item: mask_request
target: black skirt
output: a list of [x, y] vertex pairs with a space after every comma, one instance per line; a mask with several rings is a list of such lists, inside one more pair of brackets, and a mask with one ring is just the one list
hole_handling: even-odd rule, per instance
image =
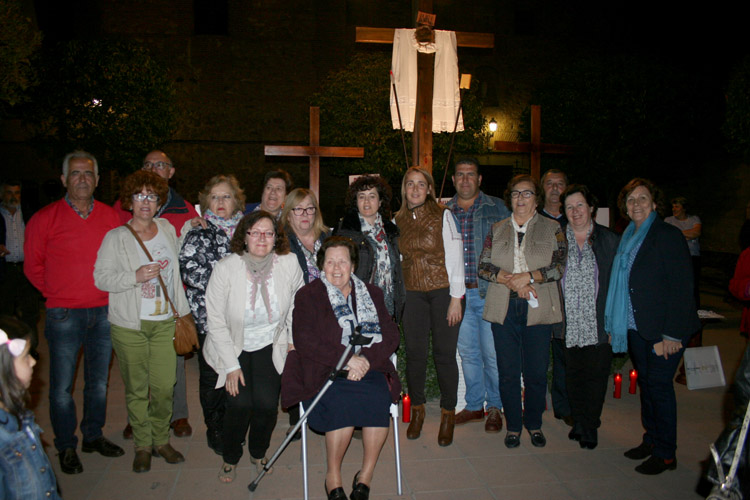
[[[322, 433], [346, 427], [389, 427], [390, 394], [384, 373], [370, 370], [361, 381], [351, 381], [344, 378], [337, 378], [324, 395], [310, 414], [308, 418], [308, 425], [316, 431]], [[309, 408], [315, 397], [302, 402], [305, 408]]]

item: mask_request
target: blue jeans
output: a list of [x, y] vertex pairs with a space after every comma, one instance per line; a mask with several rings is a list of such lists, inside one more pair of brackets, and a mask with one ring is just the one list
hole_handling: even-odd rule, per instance
[[653, 455], [666, 460], [675, 458], [677, 431], [677, 422], [676, 399], [673, 380], [677, 368], [684, 352], [684, 348], [680, 350], [678, 354], [670, 356], [667, 360], [662, 356], [657, 356], [653, 351], [653, 346], [662, 339], [650, 340], [643, 339], [636, 331], [628, 330], [628, 339], [629, 351], [634, 367], [638, 373], [638, 386], [640, 390], [642, 426], [646, 429], [642, 441], [653, 446]]
[[482, 319], [485, 302], [479, 295], [479, 289], [466, 289], [466, 308], [460, 327], [457, 347], [461, 358], [461, 364], [466, 387], [465, 399], [467, 410], [474, 411], [482, 409], [486, 401], [488, 407], [503, 409], [499, 389], [497, 361], [491, 323]]
[[109, 368], [112, 352], [110, 333], [110, 325], [107, 319], [107, 306], [76, 309], [62, 308], [48, 308], [46, 314], [45, 335], [49, 346], [50, 366], [50, 386], [49, 390], [51, 422], [55, 436], [54, 443], [58, 451], [77, 447], [77, 438], [75, 434], [77, 423], [76, 409], [72, 394], [72, 386], [75, 378], [78, 355], [83, 345], [84, 359], [84, 402], [83, 417], [80, 426], [84, 441], [91, 441], [101, 436], [106, 416], [106, 399]]
[[[541, 430], [542, 416], [546, 406], [547, 374], [551, 334], [551, 325], [543, 325], [527, 326], [528, 303], [525, 299], [510, 299], [504, 324], [491, 323], [498, 363], [500, 391], [503, 395], [504, 408], [508, 432], [520, 432], [524, 426], [529, 430]], [[522, 374], [524, 382], [524, 396], [522, 407], [521, 378]]]

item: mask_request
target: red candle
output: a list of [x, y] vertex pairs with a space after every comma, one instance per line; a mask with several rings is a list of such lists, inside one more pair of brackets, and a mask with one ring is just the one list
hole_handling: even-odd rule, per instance
[[629, 388], [629, 393], [631, 394], [635, 394], [636, 392], [636, 388], [638, 375], [636, 370], [632, 369], [630, 372], [629, 377], [630, 381]]
[[411, 402], [410, 398], [408, 394], [404, 394], [402, 401], [402, 422], [406, 423], [410, 423]]
[[614, 398], [619, 399], [621, 398], [621, 394], [622, 376], [619, 372], [614, 375]]

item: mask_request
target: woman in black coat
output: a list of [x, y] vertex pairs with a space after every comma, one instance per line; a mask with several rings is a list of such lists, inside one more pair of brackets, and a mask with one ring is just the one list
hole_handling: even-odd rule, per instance
[[359, 251], [359, 263], [355, 272], [356, 276], [365, 282], [375, 284], [383, 290], [387, 308], [393, 319], [398, 323], [401, 317], [405, 301], [405, 289], [398, 245], [399, 237], [399, 229], [390, 219], [391, 188], [380, 176], [362, 176], [350, 185], [346, 198], [347, 211], [333, 234], [350, 238], [357, 244]]

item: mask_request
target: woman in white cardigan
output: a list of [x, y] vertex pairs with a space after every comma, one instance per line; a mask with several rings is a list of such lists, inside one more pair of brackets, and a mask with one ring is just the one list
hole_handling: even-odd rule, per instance
[[206, 361], [219, 375], [217, 388], [224, 387], [228, 394], [223, 429], [223, 465], [219, 475], [220, 482], [231, 483], [236, 475], [236, 467], [242, 455], [242, 442], [247, 440], [251, 461], [260, 469], [269, 461], [265, 456], [276, 421], [282, 371], [288, 350], [292, 348], [291, 337], [292, 311], [295, 293], [303, 284], [302, 272], [295, 256], [289, 253], [289, 242], [282, 228], [268, 211], [256, 211], [247, 215], [240, 221], [230, 244], [231, 254], [217, 263], [209, 281], [206, 296], [208, 332], [203, 352]]

